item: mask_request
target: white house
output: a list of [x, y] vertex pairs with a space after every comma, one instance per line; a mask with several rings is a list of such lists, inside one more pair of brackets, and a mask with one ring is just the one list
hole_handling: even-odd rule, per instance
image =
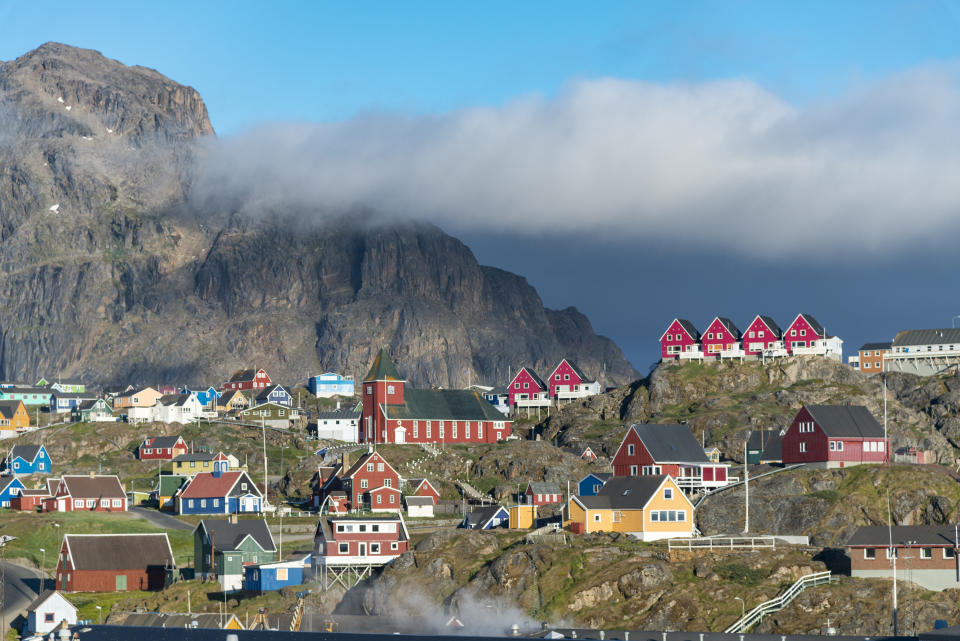
[[44, 635], [53, 630], [65, 620], [70, 625], [77, 625], [77, 608], [57, 591], [41, 593], [27, 608], [28, 616], [23, 632], [24, 636], [35, 635]]
[[334, 396], [354, 396], [355, 388], [354, 380], [333, 372], [329, 372], [308, 378], [308, 388], [311, 393], [320, 398], [328, 398]]
[[408, 517], [419, 517], [432, 518], [434, 515], [434, 502], [432, 497], [428, 496], [407, 496], [404, 498], [406, 505], [407, 513]]
[[316, 438], [341, 441], [352, 443], [358, 442], [358, 428], [361, 412], [337, 408], [337, 410], [318, 413], [316, 424]]

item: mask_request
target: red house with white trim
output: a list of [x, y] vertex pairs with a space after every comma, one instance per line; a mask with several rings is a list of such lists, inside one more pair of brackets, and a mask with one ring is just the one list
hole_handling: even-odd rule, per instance
[[693, 435], [688, 426], [679, 424], [633, 424], [629, 428], [613, 458], [613, 476], [618, 477], [667, 474], [673, 477], [679, 486], [685, 489], [692, 489], [722, 487], [730, 483], [727, 464], [710, 462], [703, 448]]
[[700, 344], [701, 336], [699, 332], [691, 322], [685, 319], [675, 318], [660, 338], [661, 346], [661, 358], [666, 359], [670, 358], [679, 359], [681, 353], [701, 353]]
[[522, 406], [531, 407], [550, 405], [550, 391], [547, 385], [533, 370], [527, 367], [522, 367], [513, 378], [508, 386], [508, 404], [512, 407]]
[[361, 422], [358, 429], [358, 440], [362, 443], [494, 443], [507, 438], [511, 432], [511, 422], [476, 390], [428, 389], [407, 388], [386, 351], [381, 349], [362, 385], [362, 403]]
[[408, 487], [412, 489], [411, 495], [415, 496], [428, 497], [432, 499], [434, 505], [439, 504], [439, 493], [427, 478], [412, 478], [407, 480]]
[[409, 543], [409, 535], [401, 514], [392, 517], [352, 519], [348, 517], [327, 517], [323, 516], [319, 519], [314, 541], [314, 558], [317, 569], [321, 574], [322, 580], [326, 580], [326, 573], [349, 565], [383, 566], [407, 551]]
[[588, 379], [579, 367], [570, 359], [564, 357], [548, 377], [547, 382], [549, 397], [558, 401], [592, 396], [601, 393], [600, 385], [597, 381]]
[[749, 356], [760, 356], [763, 351], [774, 348], [782, 347], [782, 331], [771, 317], [762, 315], [757, 315], [742, 334], [742, 342], [744, 353]]
[[526, 505], [542, 506], [552, 504], [561, 503], [563, 499], [561, 490], [555, 483], [541, 482], [529, 482], [524, 494], [524, 501]]
[[223, 389], [228, 390], [237, 390], [241, 391], [258, 389], [262, 389], [272, 384], [271, 380], [264, 369], [248, 369], [235, 372], [229, 381], [224, 384]]
[[172, 460], [177, 457], [188, 452], [188, 447], [182, 436], [146, 437], [138, 449], [138, 458], [141, 460]]
[[76, 511], [121, 512], [127, 511], [127, 499], [122, 485], [116, 475], [95, 475], [91, 473], [89, 476], [79, 476], [63, 475], [53, 496], [43, 500], [42, 512], [71, 512]]
[[865, 406], [831, 405], [805, 405], [797, 414], [786, 433], [782, 438], [782, 455], [784, 464], [806, 463], [812, 467], [825, 468], [847, 467], [853, 465], [886, 462], [889, 449], [889, 440], [884, 438], [883, 427]]
[[734, 357], [741, 357], [743, 353], [740, 346], [741, 332], [729, 318], [721, 317], [715, 317], [701, 335], [701, 348], [705, 357], [714, 357], [721, 358], [726, 355]]
[[825, 330], [819, 322], [809, 314], [800, 313], [786, 329], [783, 334], [784, 345], [789, 354], [793, 354], [796, 348], [807, 348], [814, 347], [817, 339], [826, 338]]

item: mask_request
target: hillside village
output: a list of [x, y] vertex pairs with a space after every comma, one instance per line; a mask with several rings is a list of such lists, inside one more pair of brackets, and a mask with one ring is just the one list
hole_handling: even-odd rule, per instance
[[[782, 633], [824, 632], [826, 616], [842, 634], [888, 634], [892, 618], [885, 604], [898, 559], [902, 627], [934, 618], [960, 624], [953, 591], [958, 588], [960, 485], [956, 455], [960, 424], [960, 378], [949, 364], [925, 375], [894, 372], [882, 377], [841, 361], [828, 335], [811, 315], [801, 314], [783, 332], [766, 316], [757, 316], [744, 335], [728, 319], [716, 318], [702, 335], [678, 318], [661, 338], [664, 360], [648, 378], [608, 390], [567, 357], [543, 377], [523, 366], [501, 387], [417, 389], [409, 385], [386, 349], [379, 352], [361, 380], [330, 372], [290, 386], [273, 381], [265, 370], [251, 367], [206, 388], [122, 385], [93, 391], [75, 379], [1, 384], [0, 548], [8, 561], [44, 576], [34, 601], [5, 606], [9, 635], [47, 634], [65, 620], [141, 626], [252, 629], [371, 631], [503, 632], [516, 622], [535, 632], [543, 621], [603, 629], [675, 629]], [[820, 353], [805, 353], [795, 342], [783, 349], [784, 336], [810, 329]], [[511, 613], [514, 620], [476, 616], [477, 602]]]

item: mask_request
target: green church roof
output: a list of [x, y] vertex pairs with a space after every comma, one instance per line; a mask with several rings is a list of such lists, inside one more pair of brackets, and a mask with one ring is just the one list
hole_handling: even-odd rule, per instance
[[363, 381], [377, 381], [388, 380], [401, 381], [405, 380], [398, 373], [386, 349], [382, 348], [377, 355], [371, 369]]

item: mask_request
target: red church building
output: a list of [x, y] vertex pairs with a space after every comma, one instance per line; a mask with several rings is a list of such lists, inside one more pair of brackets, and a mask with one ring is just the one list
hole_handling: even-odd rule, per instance
[[472, 390], [426, 390], [406, 387], [406, 382], [398, 373], [386, 350], [380, 350], [363, 384], [361, 423], [358, 430], [358, 440], [362, 443], [493, 443], [507, 438], [511, 433], [511, 421], [506, 418], [477, 392]]
[[613, 458], [614, 477], [667, 474], [673, 477], [679, 486], [685, 489], [712, 488], [726, 486], [729, 482], [726, 464], [710, 462], [703, 448], [693, 435], [688, 426], [679, 424], [634, 424], [629, 428]]
[[690, 321], [685, 319], [675, 318], [661, 337], [661, 359], [677, 359], [682, 358], [681, 354], [696, 354], [698, 358], [703, 356], [700, 347], [701, 335]]
[[884, 438], [883, 427], [864, 406], [831, 405], [805, 405], [797, 414], [782, 440], [782, 455], [784, 464], [805, 463], [812, 467], [833, 468], [869, 463], [882, 463], [886, 461], [889, 449], [889, 441]]
[[742, 340], [744, 353], [749, 356], [759, 356], [766, 350], [781, 347], [782, 331], [770, 316], [757, 315], [743, 333]]

